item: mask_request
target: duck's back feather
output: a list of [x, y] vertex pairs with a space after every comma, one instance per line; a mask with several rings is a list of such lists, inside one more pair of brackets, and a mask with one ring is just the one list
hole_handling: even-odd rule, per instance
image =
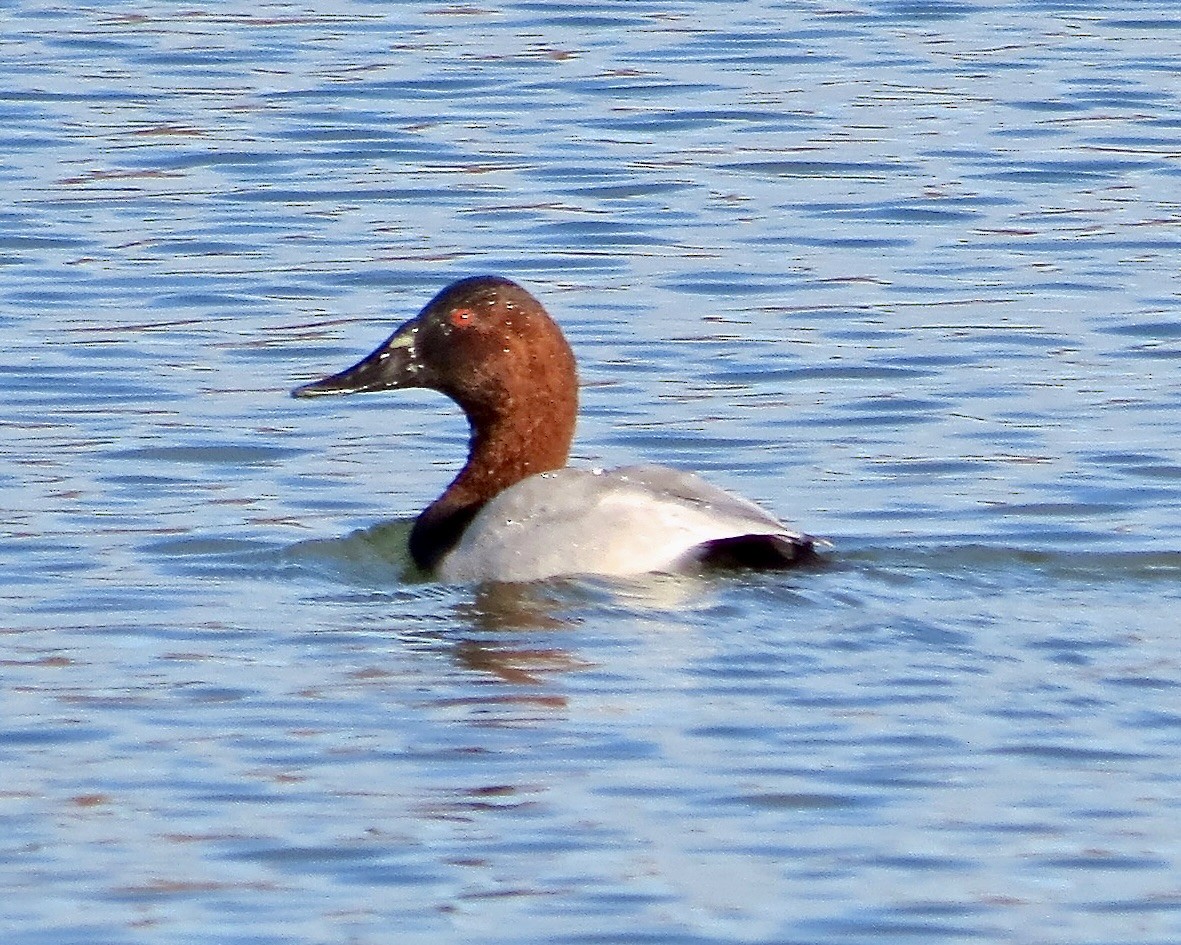
[[441, 578], [456, 581], [531, 581], [562, 574], [618, 576], [677, 570], [696, 561], [718, 561], [763, 567], [789, 565], [809, 553], [813, 539], [792, 531], [755, 504], [731, 494], [690, 473], [645, 464], [606, 471], [565, 468], [532, 476], [503, 491], [482, 508], [438, 567]]

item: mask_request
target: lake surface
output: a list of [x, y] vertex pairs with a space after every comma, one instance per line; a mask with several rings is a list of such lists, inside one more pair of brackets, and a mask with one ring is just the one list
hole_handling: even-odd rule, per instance
[[[1181, 14], [1172, 3], [496, 3], [170, 4], [14, 5], [0, 13], [0, 632], [0, 930], [19, 945], [422, 943], [1177, 943], [1181, 934]], [[453, 587], [406, 578], [405, 523], [445, 486], [463, 456], [467, 430], [452, 404], [426, 391], [297, 403], [291, 386], [353, 363], [453, 277], [495, 271], [528, 285], [564, 326], [581, 361], [583, 410], [574, 460], [592, 466], [651, 460], [697, 469], [834, 543], [823, 566], [795, 573]]]

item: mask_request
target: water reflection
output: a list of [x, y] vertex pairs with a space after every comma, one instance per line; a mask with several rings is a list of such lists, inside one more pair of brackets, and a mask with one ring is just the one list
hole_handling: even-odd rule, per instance
[[718, 577], [716, 573], [701, 571], [672, 574], [652, 574], [626, 578], [561, 578], [522, 584], [484, 584], [475, 588], [473, 601], [457, 608], [456, 615], [484, 629], [566, 627], [571, 619], [569, 613], [574, 610], [613, 607], [636, 610], [658, 620], [661, 612], [681, 612], [707, 603]]

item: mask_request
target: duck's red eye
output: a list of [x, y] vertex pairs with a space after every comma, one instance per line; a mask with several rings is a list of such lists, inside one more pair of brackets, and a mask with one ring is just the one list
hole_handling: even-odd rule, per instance
[[454, 327], [461, 328], [467, 327], [471, 324], [475, 314], [469, 308], [458, 308], [449, 312], [449, 321]]

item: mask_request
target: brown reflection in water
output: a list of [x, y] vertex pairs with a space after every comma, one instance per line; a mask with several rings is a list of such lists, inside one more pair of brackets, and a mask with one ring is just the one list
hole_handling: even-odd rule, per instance
[[[585, 668], [591, 664], [580, 660], [561, 648], [514, 647], [501, 641], [488, 641], [467, 639], [456, 646], [455, 655], [458, 663], [468, 669], [487, 673], [507, 683], [533, 686], [543, 684], [545, 675]], [[566, 704], [563, 697], [560, 704]], [[530, 697], [530, 701], [535, 701], [535, 697]]]
[[[467, 636], [453, 647], [456, 660], [463, 668], [485, 673], [508, 684], [535, 686], [543, 684], [546, 677], [587, 667], [589, 663], [576, 657], [567, 650], [556, 646], [516, 646], [509, 633], [539, 630], [557, 632], [568, 629], [578, 621], [561, 612], [572, 604], [555, 585], [529, 584], [489, 584], [478, 589], [474, 599], [456, 609], [456, 616], [475, 630], [487, 632], [487, 636]], [[526, 701], [537, 705], [566, 706], [565, 697], [530, 694], [507, 697], [512, 701]]]
[[[478, 587], [472, 600], [455, 608], [454, 616], [480, 635], [469, 633], [453, 647], [457, 662], [464, 668], [480, 671], [509, 684], [537, 686], [554, 674], [588, 668], [595, 665], [558, 646], [520, 646], [513, 643], [511, 633], [541, 631], [557, 634], [575, 629], [582, 621], [576, 614], [592, 603], [603, 602], [651, 613], [678, 612], [708, 603], [711, 584], [706, 574], [647, 574], [636, 578], [601, 581], [590, 579], [553, 580], [524, 584], [489, 584]], [[565, 698], [553, 697], [555, 705], [565, 705]]]
[[563, 585], [546, 583], [518, 584], [495, 583], [480, 586], [471, 602], [456, 608], [456, 617], [471, 625], [486, 630], [557, 630], [567, 628], [574, 622], [572, 618], [561, 613], [560, 609], [568, 609], [572, 601], [561, 596], [559, 589]]
[[526, 811], [540, 808], [549, 788], [539, 784], [492, 784], [480, 786], [443, 790], [440, 795], [416, 806], [416, 814], [428, 819], [469, 821], [486, 812], [509, 811]]

